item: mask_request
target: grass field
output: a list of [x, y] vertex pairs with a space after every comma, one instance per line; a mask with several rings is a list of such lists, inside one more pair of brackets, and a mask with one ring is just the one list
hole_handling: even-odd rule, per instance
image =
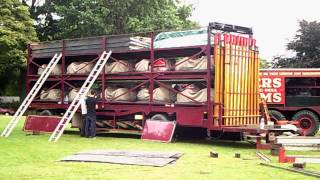
[[[140, 140], [138, 136], [128, 136], [109, 134], [104, 134], [94, 139], [81, 138], [76, 134], [71, 133], [63, 135], [59, 142], [55, 143], [48, 142], [49, 135], [27, 135], [22, 131], [23, 121], [21, 120], [9, 138], [0, 138], [0, 179], [128, 179], [132, 180], [137, 179], [152, 180], [165, 179], [190, 179], [194, 180], [203, 179], [314, 179], [314, 178], [290, 172], [259, 166], [261, 161], [257, 159], [250, 160], [234, 159], [234, 153], [237, 152], [241, 153], [242, 158], [255, 158], [255, 147], [245, 142], [230, 142], [195, 140], [183, 140], [169, 144], [144, 141]], [[153, 167], [95, 163], [84, 163], [58, 162], [59, 158], [84, 150], [93, 150], [96, 149], [140, 150], [155, 151], [177, 151], [185, 153], [176, 163], [168, 165], [164, 167]], [[10, 117], [0, 116], [0, 130], [4, 128]], [[320, 165], [311, 164], [307, 164], [307, 169], [320, 171]], [[213, 159], [209, 157], [209, 152], [213, 150], [219, 153], [219, 159]], [[269, 151], [263, 151], [266, 155], [270, 155]], [[290, 164], [283, 164], [284, 167], [290, 167]], [[274, 164], [279, 165], [276, 161], [273, 157]], [[320, 154], [315, 151], [310, 154]], [[311, 152], [303, 152], [306, 154]]]

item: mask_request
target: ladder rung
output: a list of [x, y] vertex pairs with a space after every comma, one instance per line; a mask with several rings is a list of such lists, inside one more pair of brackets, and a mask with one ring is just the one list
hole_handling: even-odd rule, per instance
[[98, 61], [94, 67], [92, 71], [88, 76], [86, 80], [83, 84], [76, 97], [68, 108], [64, 115], [60, 121], [59, 125], [56, 128], [51, 136], [50, 135], [49, 141], [57, 141], [63, 133], [64, 130], [66, 126], [69, 122], [76, 111], [80, 104], [80, 98], [89, 91], [89, 90], [98, 76], [102, 69], [101, 66], [104, 66], [108, 60], [112, 52], [110, 50], [107, 56], [105, 50], [101, 55]]
[[61, 52], [58, 56], [58, 54], [55, 54], [53, 58], [50, 61], [48, 65], [44, 70], [44, 71], [40, 76], [38, 80], [37, 80], [35, 84], [29, 92], [28, 94], [21, 105], [20, 106], [17, 111], [8, 124], [5, 129], [2, 133], [1, 136], [8, 137], [17, 123], [19, 119], [24, 113], [27, 108], [30, 104], [35, 96], [37, 94], [44, 83], [53, 69], [61, 58], [62, 56]]

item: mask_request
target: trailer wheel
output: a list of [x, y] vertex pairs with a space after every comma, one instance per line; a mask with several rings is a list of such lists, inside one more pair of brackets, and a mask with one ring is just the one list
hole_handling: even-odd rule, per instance
[[276, 110], [269, 110], [269, 113], [271, 121], [276, 122], [280, 120], [285, 120], [286, 119], [284, 115], [280, 112]]
[[167, 116], [163, 114], [157, 114], [153, 115], [150, 119], [150, 120], [155, 121], [170, 121], [168, 117], [169, 116]]
[[319, 120], [318, 116], [314, 113], [310, 111], [306, 110], [304, 110], [297, 112], [292, 118], [292, 120], [297, 121], [299, 122], [297, 126], [303, 130], [304, 135], [309, 136], [313, 136], [318, 132], [319, 128]]
[[53, 115], [51, 111], [49, 110], [45, 110], [41, 111], [39, 115], [42, 116], [52, 116]]

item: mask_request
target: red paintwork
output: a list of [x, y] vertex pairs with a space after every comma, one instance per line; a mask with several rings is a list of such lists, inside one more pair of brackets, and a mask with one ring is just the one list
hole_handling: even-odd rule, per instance
[[7, 114], [7, 113], [11, 115], [12, 115], [16, 112], [14, 110], [6, 108], [1, 108], [0, 106], [0, 114]]
[[41, 132], [52, 133], [55, 129], [56, 127], [59, 123], [61, 119], [61, 117], [55, 116], [42, 116], [28, 115], [23, 128], [24, 131], [34, 131]]
[[281, 147], [279, 148], [278, 159], [279, 163], [294, 163], [296, 158], [293, 156], [286, 156], [286, 152], [285, 148]]
[[281, 69], [260, 69], [260, 73], [259, 71], [260, 76], [272, 76], [289, 77], [319, 77], [320, 75], [320, 68], [285, 68]]
[[260, 93], [263, 98], [265, 98], [268, 104], [285, 104], [285, 77], [279, 76], [268, 76], [260, 75], [260, 81], [259, 79], [260, 89]]
[[[165, 48], [154, 49], [154, 33], [150, 33], [151, 43], [150, 49], [123, 51], [114, 51], [111, 58], [127, 60], [136, 59], [143, 59], [145, 58], [150, 59], [151, 72], [130, 72], [111, 74], [105, 74], [104, 70], [98, 78], [102, 83], [101, 91], [103, 92], [108, 86], [109, 80], [127, 80], [137, 82], [138, 86], [131, 89], [131, 91], [145, 84], [149, 85], [150, 99], [148, 102], [117, 102], [105, 100], [104, 92], [101, 100], [98, 105], [98, 115], [106, 115], [115, 122], [123, 116], [137, 114], [141, 114], [147, 117], [151, 114], [160, 113], [166, 113], [170, 116], [175, 116], [176, 121], [179, 125], [195, 127], [201, 127], [209, 130], [220, 130], [240, 132], [246, 131], [253, 132], [258, 131], [244, 127], [224, 127], [222, 124], [222, 108], [219, 109], [218, 126], [213, 127], [213, 101], [211, 101], [211, 92], [210, 88], [214, 78], [212, 69], [210, 69], [212, 63], [214, 63], [211, 57], [213, 50], [212, 44], [210, 41], [210, 33], [208, 30], [208, 44], [204, 45], [183, 47]], [[206, 102], [200, 103], [196, 101], [188, 104], [176, 104], [172, 103], [166, 104], [153, 102], [153, 91], [157, 85], [164, 87], [163, 81], [181, 80], [182, 79], [189, 79], [193, 81], [198, 81], [207, 86], [207, 91], [208, 97]], [[178, 72], [174, 71], [156, 72], [154, 71], [156, 59], [162, 58], [179, 57], [194, 57], [192, 56], [207, 55], [207, 60], [208, 68], [200, 71], [186, 71]], [[87, 75], [75, 75], [63, 74], [59, 76], [50, 76], [46, 82], [52, 84], [51, 88], [59, 88], [63, 92], [59, 101], [46, 101], [34, 100], [30, 107], [34, 109], [66, 109], [69, 104], [63, 104], [63, 98], [66, 88], [74, 88], [72, 83], [76, 81], [83, 82], [87, 77]], [[61, 40], [61, 50], [63, 54], [61, 62], [61, 69], [63, 73], [66, 68], [66, 64], [70, 59], [74, 60], [85, 56], [87, 61], [96, 59], [103, 50], [108, 50], [107, 42], [109, 37], [101, 37], [101, 48], [97, 47], [94, 51], [74, 52], [66, 51], [65, 45], [68, 40]], [[41, 61], [47, 61], [51, 58], [50, 56], [34, 57], [32, 47], [28, 45], [28, 59], [26, 88], [28, 92], [39, 76], [36, 75], [36, 63], [41, 64]], [[247, 38], [226, 35], [226, 40], [231, 41], [232, 37], [234, 43], [249, 43]], [[214, 37], [214, 42], [218, 44], [222, 43], [222, 34], [216, 33]], [[170, 91], [175, 91], [171, 88], [167, 87]], [[142, 125], [146, 122], [144, 118]]]
[[176, 125], [176, 123], [172, 121], [168, 122], [162, 121], [155, 121], [147, 120], [145, 124], [141, 138], [141, 139], [146, 140], [158, 141], [163, 142], [171, 142], [174, 132]]
[[[268, 77], [273, 79], [274, 78], [282, 78], [282, 87], [277, 91], [282, 92], [282, 93], [283, 101], [279, 102], [280, 103], [272, 102], [268, 102], [269, 108], [277, 110], [283, 112], [289, 112], [294, 113], [301, 110], [306, 109], [310, 110], [317, 113], [319, 116], [320, 114], [320, 106], [314, 106], [298, 107], [294, 107], [286, 106], [285, 102], [285, 79], [287, 77], [293, 77], [300, 78], [298, 77], [305, 78], [320, 77], [320, 68], [289, 68], [287, 69], [260, 69], [259, 73], [261, 78]], [[310, 89], [310, 86], [303, 86], [307, 88], [309, 87]], [[284, 89], [284, 90], [283, 93], [281, 89]], [[259, 90], [262, 91], [264, 90]]]

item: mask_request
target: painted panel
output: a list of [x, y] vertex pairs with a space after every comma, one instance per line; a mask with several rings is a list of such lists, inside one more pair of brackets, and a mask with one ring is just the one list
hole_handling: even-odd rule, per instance
[[54, 131], [57, 125], [59, 124], [61, 117], [55, 116], [42, 116], [28, 115], [23, 128], [24, 131], [33, 131], [50, 133]]

